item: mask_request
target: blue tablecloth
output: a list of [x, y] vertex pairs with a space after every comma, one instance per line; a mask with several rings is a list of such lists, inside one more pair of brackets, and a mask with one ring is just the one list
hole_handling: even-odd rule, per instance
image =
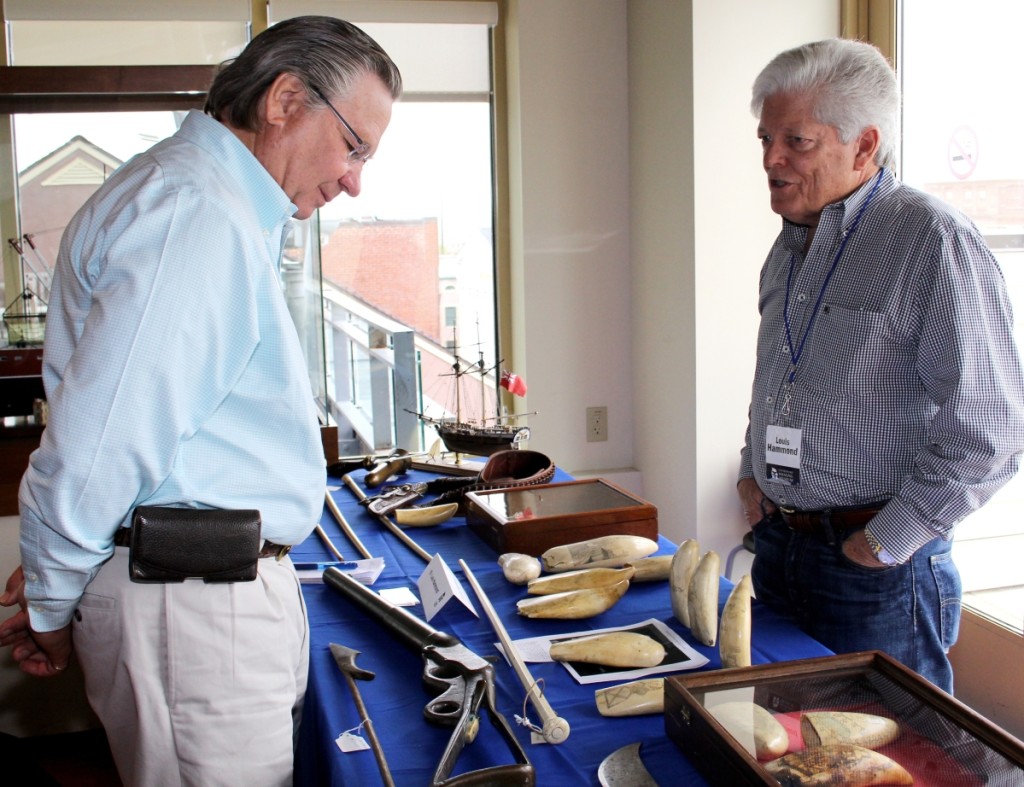
[[[578, 685], [561, 664], [528, 664], [533, 678], [544, 682], [544, 692], [556, 713], [571, 724], [570, 737], [560, 745], [531, 744], [529, 730], [515, 722], [524, 712], [525, 691], [511, 667], [497, 654], [497, 637], [458, 565], [459, 558], [467, 562], [513, 639], [626, 625], [653, 618], [660, 619], [711, 660], [704, 670], [720, 668], [717, 649], [697, 644], [686, 628], [673, 619], [667, 582], [634, 583], [620, 602], [603, 614], [587, 620], [535, 620], [516, 615], [515, 603], [526, 591], [506, 581], [496, 562], [497, 554], [457, 517], [442, 525], [405, 531], [429, 554], [441, 554], [477, 608], [479, 618], [453, 599], [429, 622], [432, 627], [453, 634], [478, 655], [495, 660], [498, 708], [511, 724], [535, 768], [537, 786], [597, 784], [597, 769], [608, 753], [639, 740], [644, 764], [660, 784], [706, 784], [693, 767], [666, 736], [662, 715], [610, 718], [599, 715], [594, 700], [594, 689], [613, 684]], [[423, 708], [433, 696], [422, 683], [423, 657], [336, 591], [322, 583], [303, 585], [311, 628], [309, 681], [297, 756], [296, 785], [368, 785], [381, 783], [373, 752], [342, 753], [334, 739], [359, 725], [359, 716], [345, 680], [328, 649], [332, 641], [360, 651], [356, 665], [376, 673], [374, 680], [358, 682], [397, 785], [429, 785], [452, 728], [431, 725], [423, 717]], [[367, 513], [350, 490], [331, 478], [332, 497], [369, 552], [384, 559], [387, 566], [372, 589], [407, 587], [417, 593], [416, 582], [427, 563]], [[831, 654], [827, 649], [754, 601], [752, 661], [756, 664]], [[479, 738], [462, 753], [456, 773], [512, 761], [506, 748], [486, 722]], [[326, 508], [320, 524], [348, 561], [361, 558]], [[334, 558], [315, 534], [291, 551], [294, 561], [320, 561]], [[415, 471], [391, 482], [428, 480], [437, 476]], [[659, 554], [672, 554], [676, 546], [661, 536]], [[723, 577], [719, 593], [723, 605], [732, 585]], [[537, 712], [528, 703], [525, 715], [537, 724]], [[422, 605], [409, 610], [425, 620]], [[366, 472], [357, 470], [352, 477], [360, 481]], [[555, 481], [570, 480], [560, 470]]]

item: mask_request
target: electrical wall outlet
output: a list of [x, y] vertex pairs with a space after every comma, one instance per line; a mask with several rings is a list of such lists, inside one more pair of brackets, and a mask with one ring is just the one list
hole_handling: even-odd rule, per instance
[[607, 441], [608, 437], [607, 416], [607, 406], [599, 406], [597, 407], [586, 407], [586, 414], [587, 442], [594, 442]]

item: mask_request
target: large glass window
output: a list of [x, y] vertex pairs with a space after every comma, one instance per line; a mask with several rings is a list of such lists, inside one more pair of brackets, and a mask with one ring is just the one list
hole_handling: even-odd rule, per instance
[[[1024, 26], [1024, 4], [987, 0], [966, 4], [957, 0], [901, 0], [899, 67], [904, 99], [903, 118], [902, 179], [958, 207], [975, 221], [1001, 265], [1015, 310], [1017, 344], [1024, 349], [1024, 150], [1018, 140], [1024, 117], [1017, 76], [1024, 72], [1019, 36]], [[964, 582], [965, 601], [978, 612], [1024, 632], [1024, 594], [1020, 558], [1024, 551], [1024, 474], [1020, 473], [993, 500], [957, 527], [954, 554]]]

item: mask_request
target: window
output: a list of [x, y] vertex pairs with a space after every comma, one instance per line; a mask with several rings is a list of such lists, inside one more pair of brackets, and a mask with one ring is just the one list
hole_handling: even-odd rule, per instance
[[[380, 42], [402, 68], [407, 88], [373, 162], [365, 168], [362, 195], [354, 200], [343, 196], [306, 222], [293, 222], [281, 271], [288, 302], [299, 331], [324, 420], [340, 425], [346, 454], [393, 447], [420, 448], [426, 436], [399, 423], [406, 408], [446, 415], [445, 397], [430, 389], [452, 365], [454, 347], [498, 363], [493, 233], [492, 96], [490, 66], [490, 30], [497, 20], [496, 3], [478, 0], [442, 3], [359, 3], [277, 0], [266, 6], [270, 23], [298, 13], [331, 13], [353, 20]], [[97, 96], [67, 94], [60, 79], [24, 113], [11, 115], [19, 196], [17, 212], [0, 216], [5, 238], [37, 242], [4, 268], [9, 293], [17, 297], [28, 284], [44, 309], [49, 274], [65, 224], [77, 208], [122, 161], [176, 130], [184, 111], [126, 112], [140, 101], [131, 91], [102, 97], [102, 113], [85, 113]], [[158, 8], [123, 0], [88, 5], [66, 0], [4, 0], [10, 51], [15, 66], [67, 65], [86, 82], [102, 73], [88, 68], [112, 64], [217, 63], [238, 52], [247, 40], [253, 4], [245, 0], [195, 0], [183, 14], [175, 5]], [[399, 355], [416, 369], [398, 372], [394, 335], [409, 332], [410, 348]], [[497, 375], [490, 370], [488, 409], [498, 408]], [[407, 378], [400, 383], [378, 373], [380, 362]], [[204, 88], [211, 71], [193, 67], [186, 93], [200, 72]], [[202, 106], [201, 93], [194, 92], [178, 106]], [[356, 18], [366, 12], [383, 15], [387, 22]], [[392, 403], [381, 410], [381, 380]]]
[[[1024, 4], [984, 0], [967, 5], [957, 0], [901, 0], [899, 68], [904, 100], [903, 113], [902, 180], [954, 204], [976, 222], [999, 262], [1015, 309], [1017, 346], [1024, 349], [1024, 157], [1018, 139], [1024, 112], [1012, 75], [1024, 71], [1018, 36], [1024, 25]], [[953, 553], [964, 580], [965, 602], [979, 613], [1024, 632], [1024, 583], [1018, 558], [1024, 553], [1024, 472], [957, 528]]]

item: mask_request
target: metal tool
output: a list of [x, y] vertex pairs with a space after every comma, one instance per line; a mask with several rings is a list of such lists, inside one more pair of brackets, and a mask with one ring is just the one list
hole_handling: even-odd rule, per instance
[[[428, 563], [432, 560], [432, 556], [421, 547], [400, 528], [385, 515], [375, 515], [378, 520], [390, 531], [413, 551]], [[353, 492], [360, 501], [364, 500], [367, 497], [356, 481], [349, 475], [345, 475], [342, 480]]]
[[411, 468], [413, 460], [412, 455], [402, 449], [398, 449], [391, 460], [367, 473], [365, 480], [367, 487], [372, 488], [379, 486], [393, 476], [405, 473]]
[[623, 747], [608, 755], [602, 762], [598, 770], [598, 779], [602, 787], [658, 787], [658, 784], [644, 766], [640, 756], [641, 741]]
[[382, 779], [386, 787], [394, 787], [394, 782], [387, 764], [383, 749], [377, 736], [355, 680], [371, 680], [375, 677], [375, 673], [356, 666], [355, 661], [360, 652], [336, 643], [330, 643], [330, 649], [338, 666], [345, 677], [355, 701], [358, 712], [378, 765]]
[[[438, 695], [424, 707], [424, 716], [431, 723], [455, 727], [433, 775], [432, 787], [464, 785], [493, 785], [531, 787], [535, 784], [535, 771], [508, 722], [496, 708], [494, 670], [490, 663], [469, 649], [454, 635], [437, 630], [405, 609], [392, 603], [336, 568], [330, 567], [323, 572], [324, 582], [387, 628], [394, 635], [421, 653], [424, 661], [423, 680]], [[485, 714], [506, 744], [515, 763], [491, 766], [452, 777], [461, 751], [475, 740]]]
[[542, 722], [541, 733], [545, 741], [552, 744], [562, 743], [569, 737], [570, 725], [565, 719], [557, 715], [541, 692], [537, 683], [533, 678], [492, 604], [465, 561], [460, 559], [459, 564], [478, 598], [500, 641], [506, 655]]
[[345, 558], [336, 547], [325, 531], [323, 529], [321, 525], [317, 524], [315, 527], [315, 531], [325, 545], [337, 559], [339, 562], [345, 562]]
[[[369, 559], [373, 557], [369, 551], [361, 541], [345, 518], [328, 490], [325, 494], [325, 500], [328, 508], [344, 534], [356, 548], [364, 558]], [[326, 534], [323, 534], [322, 538], [326, 538]]]

